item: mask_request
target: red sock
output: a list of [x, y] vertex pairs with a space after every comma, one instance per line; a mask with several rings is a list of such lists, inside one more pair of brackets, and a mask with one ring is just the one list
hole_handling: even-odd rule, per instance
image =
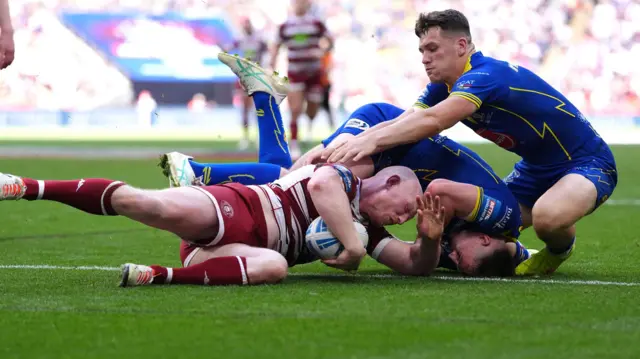
[[114, 191], [126, 183], [105, 179], [55, 180], [37, 180], [26, 178], [22, 178], [27, 188], [23, 198], [27, 200], [49, 200], [59, 202], [73, 207], [91, 214], [102, 215], [117, 215], [111, 204], [111, 197]]
[[298, 126], [297, 122], [293, 121], [290, 124], [291, 141], [292, 140], [297, 140], [298, 134]]
[[153, 284], [176, 284], [219, 285], [244, 285], [249, 284], [246, 270], [247, 266], [245, 257], [235, 256], [223, 257], [213, 258], [199, 264], [194, 265], [182, 268], [168, 268], [156, 265], [150, 266], [154, 271], [154, 275]]

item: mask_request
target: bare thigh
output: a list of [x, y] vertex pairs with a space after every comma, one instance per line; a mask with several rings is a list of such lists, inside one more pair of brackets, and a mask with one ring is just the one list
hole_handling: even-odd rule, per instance
[[182, 238], [203, 238], [216, 230], [218, 226], [218, 220], [215, 206], [207, 195], [194, 187], [183, 187], [158, 190], [144, 190], [126, 186], [116, 190], [112, 197], [112, 204], [114, 209], [118, 214], [137, 221], [149, 226], [171, 232]]

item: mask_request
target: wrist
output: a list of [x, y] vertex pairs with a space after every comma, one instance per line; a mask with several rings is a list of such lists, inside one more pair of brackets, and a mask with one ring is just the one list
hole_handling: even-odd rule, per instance
[[14, 30], [12, 26], [6, 26], [8, 27], [0, 26], [0, 34], [5, 35], [12, 35], [14, 34]]

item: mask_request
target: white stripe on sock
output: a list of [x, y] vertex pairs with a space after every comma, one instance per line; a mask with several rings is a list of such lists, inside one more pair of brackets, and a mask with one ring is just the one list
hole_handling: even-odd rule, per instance
[[42, 180], [37, 180], [38, 186], [38, 194], [36, 200], [40, 200], [43, 198], [45, 187], [45, 182]]
[[115, 181], [111, 183], [105, 188], [105, 189], [102, 194], [100, 202], [102, 211], [104, 216], [108, 215], [104, 203], [105, 196], [107, 192], [112, 186], [122, 183], [121, 181]]
[[165, 280], [165, 284], [170, 284], [172, 280], [173, 274], [173, 269], [171, 268], [167, 268], [167, 275]]

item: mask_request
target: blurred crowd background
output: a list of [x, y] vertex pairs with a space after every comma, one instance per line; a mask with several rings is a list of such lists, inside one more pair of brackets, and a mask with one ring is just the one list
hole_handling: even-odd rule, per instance
[[[640, 0], [323, 0], [314, 2], [313, 11], [324, 19], [334, 38], [331, 104], [336, 108], [349, 108], [366, 102], [385, 101], [404, 106], [410, 106], [428, 82], [421, 64], [413, 28], [418, 12], [455, 8], [465, 13], [470, 20], [474, 42], [482, 53], [519, 64], [535, 71], [564, 93], [584, 112], [591, 115], [615, 115], [634, 116], [640, 114], [640, 53]], [[154, 14], [177, 12], [185, 16], [193, 15], [222, 17], [237, 32], [241, 18], [249, 17], [255, 28], [272, 44], [278, 24], [284, 22], [290, 10], [289, 0], [22, 0], [10, 2], [15, 30], [16, 59], [13, 65], [0, 73], [0, 108], [7, 110], [31, 109], [78, 110], [135, 105], [137, 101], [150, 101], [147, 94], [136, 93], [125, 76], [97, 50], [66, 27], [60, 17], [61, 11], [94, 12], [118, 12], [131, 11]], [[201, 95], [193, 100], [207, 102]]]

